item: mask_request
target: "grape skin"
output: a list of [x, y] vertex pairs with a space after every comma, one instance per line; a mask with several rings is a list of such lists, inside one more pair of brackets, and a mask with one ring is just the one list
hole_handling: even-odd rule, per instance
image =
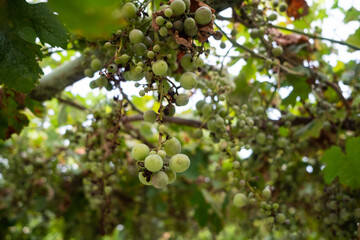
[[141, 161], [139, 160], [144, 160], [148, 155], [150, 151], [149, 147], [147, 145], [143, 144], [136, 144], [133, 148], [131, 152], [131, 156], [136, 160]]
[[179, 140], [177, 138], [173, 137], [172, 138], [168, 140], [163, 144], [163, 148], [167, 155], [167, 156], [171, 157], [177, 154], [181, 151], [181, 144]]
[[173, 171], [177, 173], [181, 173], [187, 170], [190, 166], [190, 160], [188, 156], [184, 154], [177, 154], [172, 157], [171, 158], [169, 162], [169, 166]]
[[159, 171], [159, 172], [154, 173], [151, 179], [151, 181], [152, 185], [156, 188], [161, 189], [166, 187], [169, 181], [168, 175], [164, 172], [163, 171]]
[[163, 162], [162, 158], [158, 155], [157, 154], [153, 154], [146, 157], [144, 162], [145, 166], [145, 168], [152, 172], [156, 172], [160, 170], [163, 166]]

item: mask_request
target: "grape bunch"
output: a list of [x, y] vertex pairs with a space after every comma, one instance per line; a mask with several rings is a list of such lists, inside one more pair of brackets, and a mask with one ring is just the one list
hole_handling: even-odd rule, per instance
[[136, 145], [132, 148], [131, 155], [136, 161], [140, 171], [138, 176], [141, 183], [145, 185], [151, 185], [159, 189], [165, 188], [169, 184], [173, 183], [176, 179], [176, 173], [183, 173], [189, 168], [190, 164], [190, 160], [188, 156], [180, 153], [181, 151], [181, 143], [176, 137], [172, 137], [165, 141], [161, 149], [156, 151], [154, 150], [150, 151], [149, 147], [146, 145], [141, 143]]

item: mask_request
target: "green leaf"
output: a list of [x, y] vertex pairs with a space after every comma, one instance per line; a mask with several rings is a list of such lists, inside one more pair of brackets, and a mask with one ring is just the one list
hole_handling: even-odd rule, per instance
[[343, 184], [352, 188], [360, 188], [360, 178], [359, 174], [360, 170], [360, 137], [346, 139], [345, 149], [346, 147], [346, 156], [341, 150], [339, 146], [333, 146], [329, 149], [325, 151], [321, 161], [327, 164], [323, 171], [324, 173], [324, 179], [327, 184], [329, 184], [337, 177], [339, 177], [339, 181]]
[[360, 47], [360, 28], [358, 28], [355, 32], [354, 34], [349, 35], [348, 40], [347, 38], [346, 42], [353, 45], [358, 46]]
[[351, 7], [351, 8], [347, 10], [345, 14], [344, 23], [347, 23], [351, 21], [358, 21], [360, 18], [360, 11], [359, 11], [353, 7]]
[[18, 32], [19, 37], [26, 41], [30, 42], [31, 43], [35, 43], [35, 40], [37, 36], [36, 33], [33, 28], [29, 27], [23, 27], [25, 28], [21, 28]]
[[314, 119], [306, 125], [302, 127], [298, 130], [295, 132], [295, 136], [298, 137], [303, 140], [303, 139], [312, 138], [318, 138], [320, 134], [323, 124], [323, 122], [319, 119]]
[[296, 98], [300, 96], [300, 99], [304, 100], [308, 98], [308, 94], [311, 92], [311, 88], [309, 84], [305, 81], [308, 79], [307, 72], [307, 70], [303, 68], [298, 69], [294, 68], [293, 70], [305, 73], [307, 75], [305, 76], [301, 76], [289, 74], [286, 75], [284, 83], [288, 86], [292, 86], [293, 88], [292, 92], [284, 99], [283, 99], [282, 103], [285, 105], [290, 105], [294, 106], [296, 103]]

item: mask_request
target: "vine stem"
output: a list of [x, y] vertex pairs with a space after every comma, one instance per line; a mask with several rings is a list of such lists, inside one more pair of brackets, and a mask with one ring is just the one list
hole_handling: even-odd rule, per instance
[[348, 43], [343, 41], [332, 39], [324, 37], [314, 34], [305, 33], [301, 31], [293, 29], [288, 29], [288, 28], [276, 25], [270, 25], [271, 27], [279, 29], [296, 33], [306, 36], [307, 36], [313, 39], [317, 39], [329, 41], [333, 43], [335, 43], [347, 46], [351, 48], [356, 50], [360, 50], [360, 47]]
[[[158, 111], [159, 115], [158, 121], [159, 125], [162, 123], [163, 119], [163, 100], [164, 96], [163, 89], [162, 79], [160, 79], [159, 82], [159, 92], [160, 96], [159, 100], [160, 106]], [[159, 135], [158, 142], [157, 151], [159, 151], [162, 145], [162, 134], [159, 130]]]

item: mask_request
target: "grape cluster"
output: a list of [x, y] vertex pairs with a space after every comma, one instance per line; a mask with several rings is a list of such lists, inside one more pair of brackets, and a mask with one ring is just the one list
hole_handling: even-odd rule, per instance
[[183, 173], [189, 168], [190, 164], [190, 160], [188, 156], [180, 153], [181, 151], [181, 143], [175, 136], [166, 140], [162, 146], [162, 149], [150, 151], [149, 147], [146, 145], [141, 143], [136, 145], [132, 148], [131, 155], [137, 162], [137, 166], [139, 167], [139, 175], [138, 175], [140, 182], [146, 185], [151, 185], [159, 189], [165, 188], [169, 184], [173, 183], [176, 178], [176, 173]]

